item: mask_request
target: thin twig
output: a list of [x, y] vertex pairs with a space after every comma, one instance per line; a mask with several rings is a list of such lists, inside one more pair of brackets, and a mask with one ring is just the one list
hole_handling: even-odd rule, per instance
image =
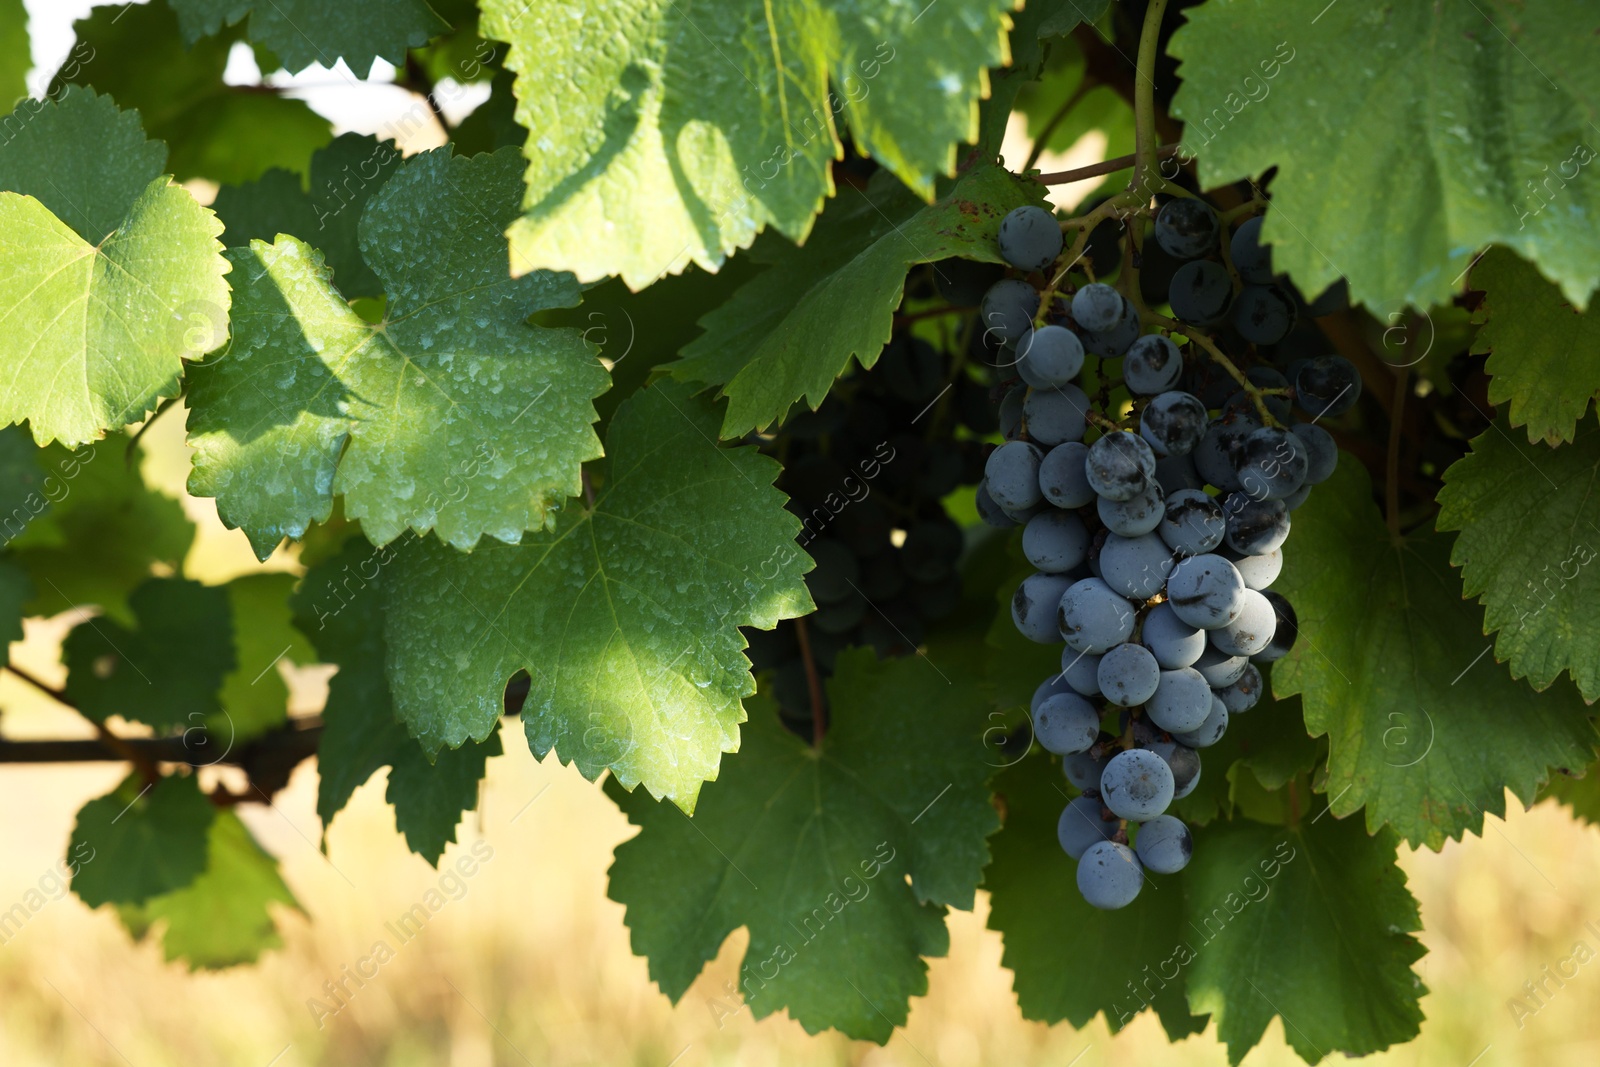
[[1044, 151], [1048, 140], [1074, 107], [1083, 99], [1087, 92], [1099, 84], [1095, 78], [1086, 72], [1078, 85], [1046, 123], [1034, 139], [1034, 144], [1026, 161], [1021, 169], [1024, 174], [1033, 168]]
[[8, 662], [4, 667], [17, 677], [50, 697], [58, 703], [77, 712], [96, 729], [99, 743], [118, 757], [130, 763], [138, 769], [147, 783], [152, 784], [160, 779], [161, 775], [154, 761], [112, 731], [102, 722], [89, 715], [62, 691], [50, 686], [35, 676]]
[[795, 618], [795, 626], [804, 666], [811, 705], [813, 726], [813, 745], [820, 749], [826, 729], [826, 707], [821, 682], [812, 653], [806, 624], [804, 618]]
[[[1047, 185], [1058, 185], [1067, 184], [1120, 171], [1134, 166], [1138, 158], [1137, 153], [1106, 160], [1102, 162], [1070, 170], [1039, 175], [1036, 180]], [[1182, 147], [1178, 143], [1157, 148], [1156, 159], [1164, 159], [1177, 154]]]
[[1185, 335], [1205, 349], [1214, 362], [1218, 363], [1241, 387], [1256, 408], [1263, 421], [1263, 425], [1276, 427], [1281, 425], [1266, 404], [1265, 394], [1260, 387], [1249, 381], [1248, 377], [1217, 346], [1208, 336], [1197, 330], [1185, 328]]
[[1386, 523], [1392, 539], [1398, 544], [1400, 540], [1399, 485], [1399, 452], [1402, 433], [1404, 407], [1408, 389], [1409, 368], [1402, 367], [1397, 369], [1394, 386], [1393, 401], [1390, 413], [1390, 429], [1387, 446], [1385, 487]]

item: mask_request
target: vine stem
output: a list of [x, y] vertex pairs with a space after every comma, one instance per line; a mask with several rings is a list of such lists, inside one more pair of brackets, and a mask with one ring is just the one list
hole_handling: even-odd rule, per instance
[[1241, 387], [1252, 401], [1263, 421], [1263, 425], [1277, 427], [1281, 425], [1267, 406], [1264, 391], [1248, 380], [1247, 376], [1225, 355], [1207, 335], [1191, 328], [1184, 328], [1185, 335], [1206, 350], [1214, 362], [1218, 363]]
[[[1135, 73], [1135, 162], [1134, 185], [1149, 181], [1157, 165], [1154, 92], [1154, 72], [1159, 49], [1160, 30], [1168, 0], [1151, 0], [1147, 7], [1139, 41]], [[1158, 173], [1154, 173], [1155, 180], [1164, 184]]]
[[100, 745], [137, 768], [147, 784], [155, 784], [161, 777], [158, 767], [150, 758], [113, 732], [103, 723], [91, 717], [63, 692], [49, 685], [27, 671], [8, 662], [3, 667], [20, 679], [62, 705], [79, 713], [95, 728]]
[[1050, 118], [1034, 140], [1034, 144], [1021, 170], [1025, 173], [1033, 168], [1044, 151], [1049, 138], [1074, 107], [1084, 98], [1090, 90], [1099, 84], [1097, 80], [1086, 73], [1077, 87]]
[[[1065, 171], [1047, 173], [1039, 175], [1036, 180], [1046, 185], [1063, 185], [1116, 172], [1133, 166], [1138, 158], [1136, 154], [1129, 154], [1086, 166]], [[1176, 144], [1162, 146], [1157, 149], [1157, 160], [1164, 159], [1177, 154], [1182, 146]]]
[[817, 670], [811, 648], [807, 626], [803, 617], [796, 617], [795, 622], [796, 632], [804, 666], [811, 705], [813, 726], [813, 747], [820, 750], [826, 729], [826, 708], [823, 696], [821, 680]]
[[1408, 391], [1409, 368], [1400, 367], [1395, 377], [1393, 400], [1390, 415], [1390, 429], [1387, 446], [1385, 488], [1385, 512], [1386, 524], [1392, 539], [1398, 544], [1400, 540], [1399, 481], [1399, 451], [1402, 433], [1404, 405]]

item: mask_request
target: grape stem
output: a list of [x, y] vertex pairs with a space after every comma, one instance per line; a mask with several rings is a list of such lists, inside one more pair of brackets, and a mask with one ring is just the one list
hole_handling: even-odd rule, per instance
[[[1155, 130], [1154, 77], [1161, 27], [1168, 0], [1150, 0], [1146, 10], [1140, 37], [1135, 70], [1135, 168], [1130, 191], [1144, 183], [1152, 187], [1156, 183], [1165, 184], [1157, 169], [1158, 162]], [[1148, 191], [1143, 198], [1147, 203], [1150, 195]]]
[[1032, 169], [1045, 150], [1048, 140], [1074, 107], [1086, 96], [1088, 92], [1100, 84], [1098, 80], [1086, 72], [1079, 84], [1046, 123], [1035, 139], [1029, 155], [1022, 168], [1024, 173]]
[[[1264, 390], [1248, 380], [1247, 376], [1220, 350], [1210, 337], [1202, 332], [1187, 327], [1183, 329], [1186, 336], [1206, 350], [1214, 362], [1218, 363], [1241, 387], [1250, 399], [1261, 417], [1265, 426], [1282, 427], [1268, 407], [1265, 398], [1268, 394]], [[1273, 391], [1281, 394], [1282, 389]]]
[[1397, 546], [1401, 542], [1399, 498], [1399, 451], [1402, 432], [1404, 407], [1408, 389], [1409, 368], [1399, 367], [1396, 372], [1392, 405], [1390, 413], [1390, 429], [1387, 446], [1385, 486], [1385, 514], [1386, 524], [1392, 539]]
[[[1082, 167], [1064, 171], [1047, 173], [1038, 175], [1036, 180], [1045, 185], [1064, 185], [1117, 172], [1134, 166], [1138, 159], [1137, 152]], [[1158, 160], [1168, 158], [1179, 153], [1181, 146], [1177, 143], [1158, 147], [1155, 154]], [[1036, 157], [1030, 157], [1027, 167], [1036, 161]]]
[[826, 710], [821, 681], [812, 652], [806, 623], [804, 617], [797, 617], [794, 621], [805, 672], [812, 713], [813, 733], [813, 747], [820, 750], [826, 727]]

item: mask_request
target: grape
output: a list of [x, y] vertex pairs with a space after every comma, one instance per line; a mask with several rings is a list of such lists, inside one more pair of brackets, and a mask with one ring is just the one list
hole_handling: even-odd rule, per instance
[[1192, 455], [1188, 454], [1157, 458], [1156, 479], [1164, 494], [1169, 495], [1182, 489], [1202, 489], [1205, 483], [1196, 469]]
[[1140, 434], [1158, 456], [1190, 453], [1207, 430], [1207, 413], [1203, 404], [1190, 394], [1179, 391], [1168, 391], [1155, 396], [1145, 407], [1140, 419]]
[[1231, 623], [1243, 609], [1245, 586], [1236, 568], [1227, 560], [1215, 554], [1201, 554], [1180, 559], [1172, 569], [1166, 584], [1168, 601], [1181, 620], [1200, 629], [1214, 629]]
[[1162, 815], [1145, 823], [1140, 827], [1135, 843], [1136, 854], [1145, 868], [1159, 874], [1172, 874], [1182, 870], [1189, 863], [1192, 852], [1192, 838], [1186, 826], [1172, 815]]
[[1018, 344], [1019, 358], [1017, 364], [1018, 373], [1026, 383], [1036, 388], [1046, 388], [1066, 385], [1078, 375], [1084, 363], [1084, 348], [1078, 337], [1062, 326], [1048, 325], [1028, 332]]
[[1327, 415], [1337, 416], [1349, 410], [1360, 396], [1361, 382], [1353, 365], [1339, 355], [1323, 355], [1310, 360], [1296, 374], [1296, 399], [1303, 410], [1316, 417]]
[[1191, 666], [1207, 648], [1206, 633], [1182, 621], [1167, 602], [1157, 605], [1146, 614], [1141, 632], [1141, 641], [1151, 652], [1159, 667], [1171, 670]]
[[1101, 792], [1104, 805], [1120, 818], [1138, 821], [1144, 821], [1162, 813], [1171, 802], [1175, 786], [1173, 774], [1166, 762], [1153, 752], [1135, 748], [1114, 755], [1102, 773]]
[[1146, 600], [1160, 592], [1173, 567], [1173, 556], [1162, 540], [1154, 534], [1148, 533], [1135, 537], [1125, 537], [1115, 534], [1108, 535], [1098, 557], [1104, 583], [1116, 592], [1137, 600]]
[[1154, 692], [1160, 679], [1160, 668], [1155, 658], [1148, 649], [1140, 645], [1126, 643], [1112, 648], [1101, 657], [1097, 672], [1097, 681], [1101, 692], [1110, 703], [1124, 707], [1131, 707], [1143, 704]]
[[1209, 640], [1214, 647], [1231, 656], [1250, 656], [1262, 651], [1270, 641], [1276, 626], [1276, 618], [1272, 604], [1258, 591], [1245, 589], [1243, 609], [1235, 619], [1225, 626], [1210, 631]]
[[1080, 753], [1089, 749], [1098, 737], [1100, 716], [1092, 704], [1075, 693], [1062, 693], [1047, 697], [1032, 715], [1035, 737], [1046, 750], [1059, 755]]
[[816, 539], [807, 546], [807, 550], [816, 563], [816, 567], [805, 578], [814, 599], [820, 604], [842, 600], [850, 596], [860, 575], [858, 559], [848, 548], [833, 539]]
[[1080, 565], [1088, 555], [1089, 537], [1081, 519], [1071, 512], [1049, 509], [1037, 515], [1027, 523], [1022, 536], [1022, 551], [1029, 562], [1040, 571], [1048, 573], [1064, 573]]
[[1057, 629], [1057, 610], [1064, 594], [1072, 584], [1068, 579], [1056, 575], [1037, 573], [1023, 580], [1012, 597], [1011, 607], [1013, 620], [1019, 632], [1032, 641], [1039, 643], [1056, 643], [1062, 638]]
[[1112, 287], [1103, 283], [1091, 283], [1078, 290], [1071, 300], [1071, 313], [1074, 321], [1085, 330], [1097, 332], [1111, 331], [1122, 318], [1125, 299]]
[[1256, 555], [1244, 555], [1234, 552], [1230, 547], [1219, 552], [1232, 562], [1242, 577], [1247, 589], [1263, 590], [1270, 586], [1281, 572], [1283, 563], [1282, 549], [1276, 549], [1270, 552]]
[[1176, 345], [1167, 337], [1157, 334], [1148, 334], [1138, 338], [1128, 350], [1123, 363], [1123, 380], [1129, 391], [1137, 395], [1155, 395], [1174, 388], [1180, 379], [1183, 368], [1182, 357]]
[[1262, 500], [1252, 499], [1242, 491], [1230, 494], [1223, 504], [1227, 525], [1226, 542], [1233, 550], [1245, 555], [1263, 554], [1280, 548], [1289, 535], [1290, 527], [1287, 505], [1281, 500], [1271, 499]]
[[1169, 255], [1181, 260], [1192, 260], [1204, 255], [1215, 247], [1220, 229], [1219, 219], [1214, 210], [1202, 199], [1190, 197], [1179, 197], [1167, 202], [1157, 214], [1154, 231], [1157, 242]]
[[1076, 876], [1077, 885], [1082, 896], [1092, 906], [1105, 910], [1112, 910], [1124, 907], [1134, 900], [1142, 887], [1143, 874], [1142, 865], [1131, 848], [1112, 841], [1101, 841], [1090, 846], [1081, 856]]
[[1259, 345], [1277, 344], [1289, 333], [1295, 322], [1296, 313], [1293, 299], [1276, 285], [1246, 285], [1238, 296], [1233, 313], [1233, 326], [1244, 340]]
[[1154, 752], [1166, 762], [1174, 777], [1175, 788], [1174, 799], [1180, 799], [1188, 795], [1198, 782], [1201, 771], [1201, 761], [1197, 753], [1191, 748], [1172, 741], [1157, 738], [1140, 744], [1141, 748]]
[[[1287, 389], [1291, 386], [1288, 378], [1274, 367], [1258, 365], [1246, 369], [1246, 378], [1252, 384], [1261, 389]], [[1279, 421], [1286, 422], [1291, 418], [1290, 403], [1285, 395], [1274, 395], [1264, 398], [1268, 408]]]
[[1196, 729], [1204, 722], [1211, 709], [1212, 692], [1205, 678], [1193, 666], [1162, 671], [1156, 691], [1145, 703], [1145, 713], [1155, 725], [1171, 733]]
[[1211, 687], [1222, 688], [1230, 685], [1242, 676], [1249, 663], [1248, 658], [1227, 655], [1209, 644], [1193, 667]]
[[1103, 819], [1103, 806], [1098, 799], [1081, 796], [1067, 803], [1058, 821], [1058, 840], [1065, 853], [1074, 860], [1080, 859], [1086, 850], [1096, 843], [1107, 840], [1120, 829], [1119, 819]]
[[1210, 698], [1210, 709], [1201, 725], [1192, 730], [1180, 732], [1173, 732], [1174, 739], [1189, 747], [1198, 749], [1208, 747], [1218, 742], [1226, 731], [1228, 723], [1228, 712], [1222, 700], [1213, 693]]
[[1211, 552], [1222, 543], [1226, 529], [1222, 506], [1215, 498], [1197, 489], [1182, 489], [1167, 496], [1163, 516], [1157, 528], [1157, 532], [1166, 545], [1178, 556], [1192, 556]]
[[984, 295], [980, 309], [981, 322], [986, 326], [985, 335], [1002, 343], [1013, 343], [1019, 340], [1030, 327], [1039, 307], [1039, 292], [1025, 281], [1013, 279], [1004, 279], [994, 284]]
[[1092, 791], [1098, 795], [1104, 769], [1109, 760], [1109, 756], [1094, 757], [1092, 748], [1089, 752], [1063, 756], [1062, 764], [1065, 777], [1074, 787], [1086, 792]]
[[937, 582], [949, 576], [964, 547], [964, 540], [961, 527], [947, 516], [941, 515], [936, 519], [922, 519], [911, 525], [898, 554], [899, 564], [911, 579], [923, 583]]
[[1099, 495], [1115, 501], [1126, 501], [1139, 494], [1155, 474], [1155, 455], [1144, 440], [1126, 430], [1106, 433], [1090, 446], [1086, 462], [1086, 475], [1090, 484]]
[[1311, 423], [1298, 423], [1290, 431], [1299, 438], [1307, 457], [1307, 469], [1304, 481], [1309, 485], [1319, 484], [1331, 476], [1336, 468], [1338, 457], [1338, 448], [1331, 435], [1324, 429]]
[[1035, 714], [1044, 701], [1052, 696], [1060, 694], [1069, 694], [1074, 692], [1061, 675], [1055, 675], [1040, 684], [1035, 690], [1030, 705], [1030, 715]]
[[1089, 578], [1071, 585], [1059, 599], [1059, 633], [1069, 646], [1079, 651], [1102, 653], [1127, 640], [1132, 632], [1135, 616], [1130, 604], [1101, 579]]
[[1271, 662], [1281, 658], [1291, 650], [1297, 637], [1298, 627], [1296, 613], [1286, 598], [1274, 592], [1268, 591], [1263, 594], [1273, 607], [1275, 616], [1275, 625], [1273, 635], [1266, 647], [1251, 657], [1257, 662]]
[[1040, 444], [1051, 446], [1082, 439], [1087, 426], [1086, 413], [1090, 407], [1088, 397], [1076, 385], [1068, 384], [1055, 388], [1030, 390], [1024, 404], [1024, 413], [1029, 436]]
[[1228, 686], [1214, 689], [1214, 693], [1222, 702], [1230, 714], [1236, 714], [1248, 711], [1258, 702], [1263, 690], [1263, 679], [1255, 664], [1248, 664], [1240, 677]]
[[1246, 283], [1264, 285], [1272, 282], [1271, 246], [1260, 244], [1259, 236], [1263, 221], [1259, 216], [1248, 220], [1235, 231], [1230, 243], [1230, 255], [1235, 268]]
[[1068, 647], [1063, 649], [1061, 658], [1062, 668], [1062, 676], [1071, 688], [1083, 696], [1090, 697], [1101, 695], [1098, 680], [1098, 668], [1103, 656], [1078, 651]]
[[1039, 470], [1044, 453], [1036, 446], [1028, 442], [1010, 441], [996, 448], [989, 456], [985, 465], [985, 477], [989, 493], [993, 500], [1009, 513], [1030, 508], [1043, 500], [1039, 480]]
[[1126, 537], [1134, 537], [1148, 533], [1155, 529], [1163, 517], [1165, 504], [1159, 485], [1152, 480], [1140, 494], [1127, 501], [1113, 501], [1103, 497], [1097, 498], [1097, 511], [1101, 521], [1111, 532]]
[[1235, 458], [1244, 441], [1260, 424], [1252, 416], [1234, 415], [1212, 420], [1206, 431], [1192, 452], [1196, 471], [1208, 483], [1225, 492], [1235, 491], [1240, 488]]
[[1292, 512], [1308, 500], [1312, 486], [1308, 484], [1302, 486], [1293, 493], [1283, 498], [1283, 502], [1287, 511]]
[[1121, 316], [1109, 331], [1086, 331], [1083, 340], [1087, 349], [1107, 357], [1118, 357], [1124, 355], [1139, 338], [1141, 329], [1140, 314], [1131, 302], [1124, 301]]
[[1174, 276], [1168, 291], [1168, 301], [1175, 317], [1184, 322], [1199, 325], [1211, 325], [1220, 322], [1226, 315], [1233, 296], [1231, 280], [1226, 270], [1218, 264], [1204, 259], [1184, 264]]
[[922, 339], [899, 333], [884, 347], [877, 364], [889, 392], [905, 402], [920, 406], [934, 398], [944, 386], [944, 357], [934, 346]]
[[1011, 266], [1024, 271], [1042, 271], [1051, 265], [1060, 254], [1063, 246], [1063, 235], [1058, 222], [1050, 212], [1038, 206], [1028, 205], [1012, 210], [1001, 220], [998, 233], [998, 244], [1001, 255]]
[[1051, 449], [1042, 461], [1039, 472], [1039, 480], [1043, 496], [1057, 507], [1069, 509], [1085, 506], [1095, 500], [1097, 494], [1087, 480], [1086, 464], [1089, 447], [1078, 441], [1068, 441]]
[[1262, 427], [1251, 432], [1241, 446], [1238, 473], [1241, 490], [1254, 499], [1282, 499], [1297, 491], [1304, 482], [1308, 464], [1306, 452], [1298, 437], [1288, 431], [1275, 427]]
[[1008, 442], [1017, 439], [1021, 433], [1024, 403], [1026, 398], [1027, 390], [1025, 386], [1016, 386], [1006, 392], [999, 406], [999, 425], [1002, 436]]

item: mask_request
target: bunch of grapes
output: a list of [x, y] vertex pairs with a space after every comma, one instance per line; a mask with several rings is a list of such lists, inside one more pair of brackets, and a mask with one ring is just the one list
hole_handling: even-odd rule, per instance
[[997, 422], [988, 387], [966, 373], [964, 361], [903, 329], [889, 342], [870, 371], [858, 370], [837, 382], [819, 409], [794, 415], [762, 447], [784, 463], [778, 483], [803, 527], [797, 542], [816, 562], [806, 581], [818, 609], [802, 619], [785, 621], [772, 631], [745, 630], [755, 668], [774, 670], [773, 690], [786, 724], [804, 736], [811, 736], [815, 708], [825, 706], [821, 682], [831, 675], [836, 654], [847, 646], [870, 646], [882, 657], [912, 653], [924, 639], [929, 624], [952, 615], [961, 600], [962, 586], [957, 564], [966, 543], [961, 526], [947, 514], [942, 499], [982, 478], [985, 447], [979, 438], [995, 433]]
[[[986, 523], [1022, 527], [1021, 550], [1035, 569], [1011, 600], [1019, 632], [1037, 643], [1065, 642], [1060, 673], [1040, 683], [1030, 706], [1034, 738], [1062, 760], [1066, 777], [1082, 794], [1067, 804], [1058, 825], [1059, 844], [1078, 864], [1078, 890], [1096, 908], [1123, 908], [1139, 894], [1146, 871], [1168, 875], [1188, 865], [1192, 844], [1189, 829], [1166, 809], [1196, 788], [1201, 771], [1199, 752], [1222, 738], [1231, 716], [1249, 712], [1262, 693], [1259, 667], [1288, 653], [1297, 635], [1296, 613], [1270, 586], [1280, 573], [1291, 514], [1335, 468], [1338, 448], [1316, 419], [1349, 410], [1361, 388], [1353, 367], [1336, 355], [1291, 361], [1286, 373], [1265, 363], [1241, 372], [1238, 364], [1287, 338], [1301, 309], [1295, 293], [1275, 282], [1256, 218], [1239, 227], [1228, 242], [1232, 268], [1219, 256], [1224, 224], [1206, 201], [1186, 196], [1166, 202], [1153, 221], [1155, 246], [1180, 265], [1171, 275], [1167, 298], [1176, 321], [1144, 313], [1110, 284], [1089, 282], [1066, 294], [1019, 277], [998, 280], [982, 298], [981, 320], [1015, 382], [999, 406], [1003, 442], [988, 455], [976, 503]], [[1033, 278], [1055, 279], [1064, 243], [1058, 220], [1040, 207], [1023, 207], [1006, 215], [998, 235], [1004, 261]], [[1109, 406], [1116, 358], [1128, 397], [1113, 415], [1096, 409], [1079, 381], [1089, 356], [1096, 357], [1101, 406]], [[1235, 359], [1193, 344], [1198, 336], [1238, 350]], [[1291, 422], [1291, 400], [1311, 421]], [[1190, 339], [1188, 360], [1171, 333]], [[1169, 329], [1146, 332], [1147, 322], [1164, 322]]]

